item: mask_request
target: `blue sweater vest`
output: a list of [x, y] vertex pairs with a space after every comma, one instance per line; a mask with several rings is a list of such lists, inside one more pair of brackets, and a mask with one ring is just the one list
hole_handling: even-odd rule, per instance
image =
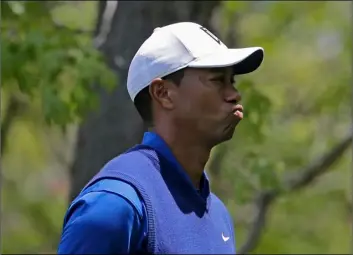
[[108, 162], [96, 176], [87, 184], [85, 188], [102, 179], [110, 178], [123, 180], [133, 186], [142, 198], [146, 208], [147, 214], [148, 226], [147, 247], [145, 252], [155, 254], [235, 254], [235, 243], [232, 222], [228, 213], [222, 202], [212, 193], [208, 195], [207, 199], [203, 198], [193, 187], [188, 186], [177, 172], [172, 164], [155, 150], [145, 145], [137, 145], [125, 153], [120, 155]]

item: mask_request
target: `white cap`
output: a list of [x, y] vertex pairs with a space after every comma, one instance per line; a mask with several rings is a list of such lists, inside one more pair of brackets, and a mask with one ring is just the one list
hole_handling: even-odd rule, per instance
[[154, 79], [163, 77], [186, 67], [201, 68], [223, 67], [234, 66], [235, 74], [242, 74], [249, 73], [257, 69], [263, 61], [264, 55], [264, 50], [260, 47], [250, 47], [246, 48], [230, 49], [219, 40], [216, 36], [200, 25], [192, 22], [182, 22], [155, 29], [150, 37], [144, 42], [135, 55], [129, 67], [127, 82], [127, 87], [131, 100], [134, 101], [136, 95], [151, 83]]

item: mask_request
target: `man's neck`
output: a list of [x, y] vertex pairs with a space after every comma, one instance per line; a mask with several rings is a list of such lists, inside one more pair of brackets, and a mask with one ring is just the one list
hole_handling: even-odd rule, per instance
[[206, 164], [209, 158], [211, 149], [207, 148], [201, 144], [196, 142], [194, 139], [190, 139], [190, 135], [182, 134], [179, 129], [179, 132], [172, 132], [168, 128], [169, 132], [165, 130], [159, 130], [158, 128], [154, 128], [153, 131], [163, 138], [170, 148], [173, 154], [184, 169], [190, 178], [196, 189], [200, 189], [200, 181]]

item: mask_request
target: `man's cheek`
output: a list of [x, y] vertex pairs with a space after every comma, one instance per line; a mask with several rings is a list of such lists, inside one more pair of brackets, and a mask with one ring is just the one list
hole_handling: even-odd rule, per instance
[[191, 101], [184, 99], [180, 104], [178, 108], [178, 114], [181, 118], [185, 119], [194, 118], [195, 114], [195, 110], [196, 110]]

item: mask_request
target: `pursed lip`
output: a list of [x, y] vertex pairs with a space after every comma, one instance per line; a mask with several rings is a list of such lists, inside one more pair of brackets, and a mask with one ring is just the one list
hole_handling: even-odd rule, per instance
[[233, 115], [237, 117], [239, 119], [243, 119], [243, 106], [241, 104], [237, 104], [232, 107], [232, 111]]
[[233, 113], [238, 110], [239, 111], [243, 112], [243, 106], [241, 104], [237, 104], [233, 106], [232, 109]]
[[243, 106], [239, 104], [234, 104], [231, 109], [228, 116], [228, 121], [229, 121], [226, 127], [226, 129], [235, 128], [235, 127], [241, 119], [242, 121], [243, 115]]

